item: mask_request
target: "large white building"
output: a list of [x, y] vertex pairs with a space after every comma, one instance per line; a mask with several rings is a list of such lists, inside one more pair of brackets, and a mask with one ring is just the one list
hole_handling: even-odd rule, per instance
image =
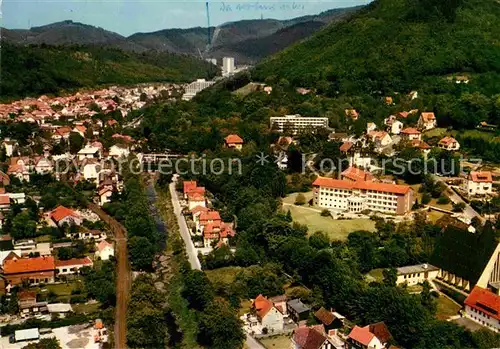
[[427, 280], [431, 281], [439, 276], [439, 268], [429, 264], [420, 264], [418, 265], [414, 265], [401, 267], [397, 268], [397, 280], [396, 282], [398, 285], [407, 283], [408, 286], [420, 284]]
[[204, 79], [197, 79], [197, 80], [193, 82], [186, 86], [185, 91], [185, 92], [182, 97], [183, 100], [189, 100], [193, 98], [196, 94], [205, 89], [211, 86], [216, 82], [214, 81], [207, 81]]
[[223, 57], [222, 62], [222, 75], [225, 76], [229, 76], [235, 73], [235, 66], [234, 57]]
[[467, 179], [464, 183], [464, 190], [469, 196], [484, 195], [493, 193], [493, 186], [492, 173], [488, 171], [473, 171], [468, 175]]
[[303, 130], [310, 128], [328, 128], [328, 117], [303, 117], [299, 114], [294, 115], [286, 115], [282, 117], [270, 117], [270, 124], [271, 128], [275, 128], [279, 132], [289, 131], [295, 134]]
[[482, 325], [495, 332], [500, 332], [500, 296], [486, 289], [476, 286], [472, 291], [465, 301], [465, 316], [473, 321]]
[[414, 203], [413, 196], [413, 191], [409, 186], [374, 182], [361, 180], [357, 181], [349, 181], [323, 177], [319, 177], [313, 182], [314, 204], [319, 207], [341, 211], [347, 211], [353, 213], [359, 213], [365, 210], [376, 211], [400, 215], [408, 213], [411, 209]]

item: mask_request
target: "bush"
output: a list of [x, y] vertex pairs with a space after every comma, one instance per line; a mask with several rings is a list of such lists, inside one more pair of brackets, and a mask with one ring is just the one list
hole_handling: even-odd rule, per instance
[[304, 195], [305, 194], [300, 193], [296, 196], [295, 201], [295, 205], [304, 205], [306, 203], [306, 199]]
[[422, 203], [424, 205], [428, 204], [431, 200], [432, 198], [430, 194], [426, 193], [425, 192], [422, 196], [421, 204]]
[[321, 216], [326, 217], [331, 217], [330, 211], [327, 209], [325, 209], [321, 211]]
[[463, 212], [466, 206], [466, 204], [462, 202], [458, 203], [454, 203], [453, 205], [453, 209], [452, 207], [453, 212]]
[[445, 205], [450, 203], [450, 199], [449, 198], [445, 196], [442, 196], [438, 198], [437, 203], [441, 205]]

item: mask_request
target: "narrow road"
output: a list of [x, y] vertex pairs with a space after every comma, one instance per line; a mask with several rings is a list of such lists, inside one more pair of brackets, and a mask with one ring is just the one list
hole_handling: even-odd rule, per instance
[[180, 205], [178, 196], [175, 187], [176, 181], [170, 183], [169, 188], [174, 209], [174, 213], [176, 216], [178, 223], [181, 236], [184, 241], [186, 247], [186, 251], [188, 256], [188, 260], [190, 264], [192, 269], [201, 270], [201, 265], [197, 255], [197, 253], [191, 238], [185, 219], [182, 214], [182, 210]]
[[116, 308], [115, 319], [114, 336], [115, 348], [120, 349], [126, 348], [126, 335], [127, 325], [126, 321], [127, 307], [131, 285], [131, 274], [127, 248], [127, 233], [125, 228], [118, 221], [107, 214], [97, 205], [89, 202], [86, 206], [95, 213], [106, 223], [110, 226], [115, 238], [115, 256], [117, 260], [116, 296]]
[[477, 217], [483, 221], [484, 221], [484, 218], [477, 212], [466, 202], [458, 195], [448, 183], [446, 183], [446, 178], [437, 176], [434, 175], [433, 177], [435, 180], [440, 182], [444, 184], [448, 190], [447, 189], [447, 193], [451, 201], [456, 204], [459, 203], [463, 203], [465, 204], [465, 208], [463, 212], [463, 214], [466, 218], [471, 219], [475, 217]]
[[246, 346], [250, 349], [265, 349], [265, 347], [263, 346], [258, 342], [251, 336], [248, 334], [246, 334], [246, 343], [245, 341]]

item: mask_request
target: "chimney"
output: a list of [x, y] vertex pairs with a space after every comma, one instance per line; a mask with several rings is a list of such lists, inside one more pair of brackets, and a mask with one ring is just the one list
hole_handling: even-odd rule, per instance
[[427, 269], [428, 268], [428, 264], [423, 264], [423, 269]]

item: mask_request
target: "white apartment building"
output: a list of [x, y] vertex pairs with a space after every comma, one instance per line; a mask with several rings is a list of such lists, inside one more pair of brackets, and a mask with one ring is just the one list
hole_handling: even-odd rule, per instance
[[369, 181], [354, 181], [341, 180], [323, 177], [318, 177], [313, 183], [314, 200], [313, 201], [315, 205], [324, 208], [355, 213], [359, 213], [365, 210], [369, 210], [400, 215], [405, 214], [410, 211], [414, 203], [413, 196], [413, 191], [409, 186], [392, 184], [380, 183]]
[[222, 75], [225, 76], [229, 76], [235, 73], [235, 64], [234, 57], [223, 57], [222, 62]]
[[207, 81], [204, 79], [197, 79], [197, 80], [193, 82], [186, 86], [185, 91], [185, 92], [182, 97], [183, 100], [189, 100], [193, 98], [196, 94], [205, 89], [211, 86], [216, 82], [214, 81]]
[[405, 283], [410, 286], [420, 284], [427, 280], [433, 280], [438, 276], [439, 272], [439, 268], [429, 264], [420, 264], [418, 265], [406, 266], [397, 268], [397, 279], [396, 284], [400, 285]]
[[476, 286], [472, 291], [465, 301], [465, 316], [473, 321], [482, 325], [495, 332], [500, 332], [500, 296], [486, 289]]
[[302, 130], [310, 128], [328, 128], [328, 117], [302, 117], [299, 113], [294, 115], [286, 115], [282, 117], [270, 117], [270, 126], [271, 128], [275, 127], [277, 131], [282, 133], [286, 130], [296, 134]]
[[493, 186], [492, 173], [488, 171], [472, 171], [468, 176], [466, 181], [464, 183], [464, 190], [469, 196], [484, 195], [493, 193]]

